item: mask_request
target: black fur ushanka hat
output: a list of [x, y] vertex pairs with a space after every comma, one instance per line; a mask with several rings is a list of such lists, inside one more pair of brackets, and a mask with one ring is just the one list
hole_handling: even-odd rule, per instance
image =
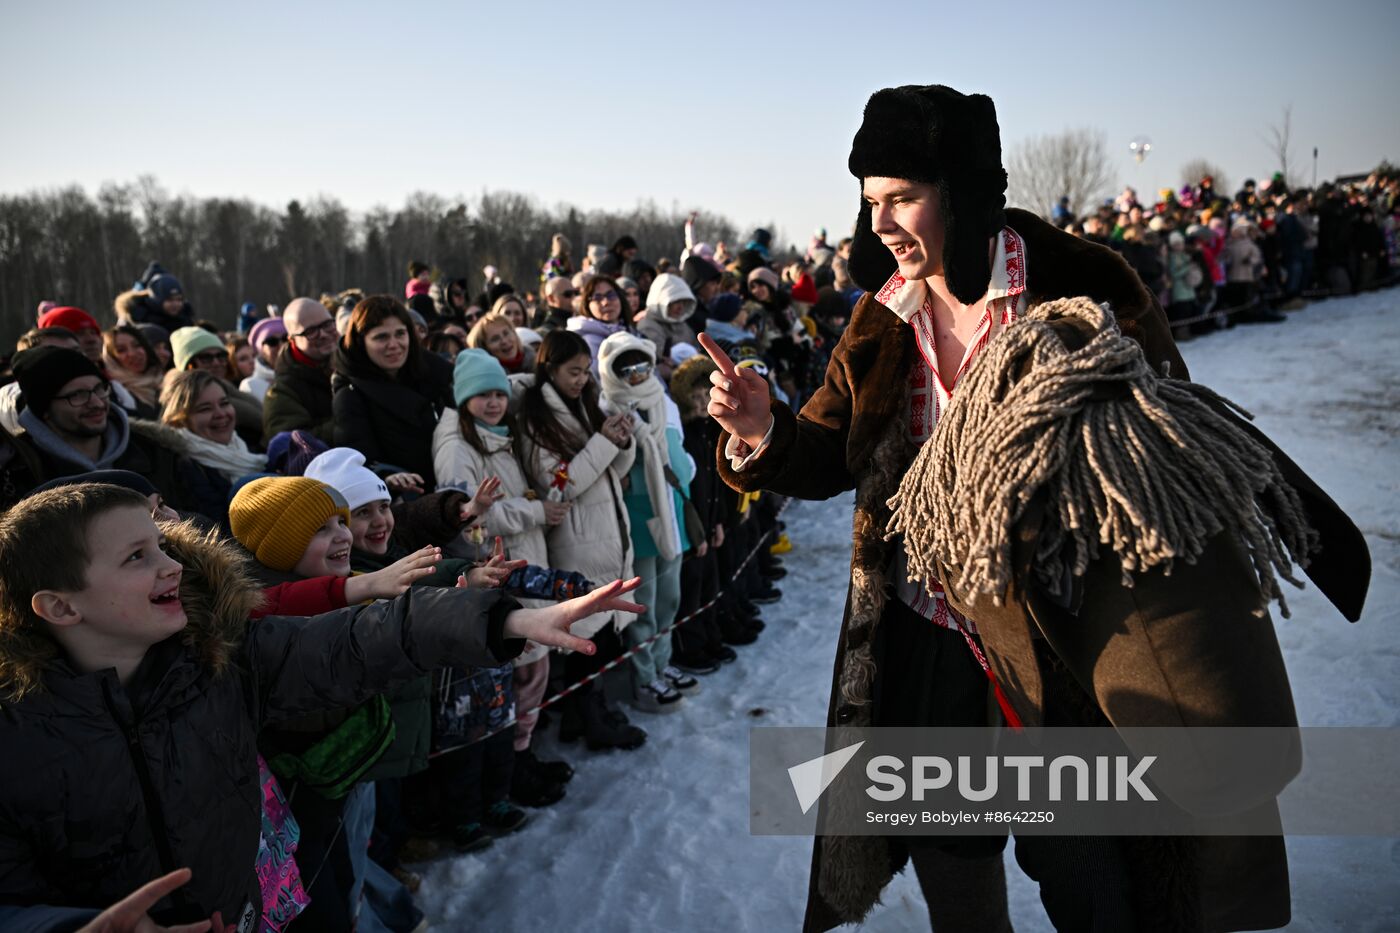
[[[993, 100], [982, 94], [966, 95], [943, 85], [906, 86], [878, 90], [867, 103], [862, 124], [853, 141], [847, 167], [858, 180], [873, 176], [899, 178], [937, 185], [945, 235], [943, 251], [944, 273], [950, 292], [963, 304], [973, 304], [984, 295], [990, 276], [987, 240], [1004, 226], [1007, 176], [1001, 162], [999, 131]], [[848, 267], [855, 284], [867, 291], [878, 291], [897, 269], [896, 260], [871, 229], [871, 209], [862, 196]]]

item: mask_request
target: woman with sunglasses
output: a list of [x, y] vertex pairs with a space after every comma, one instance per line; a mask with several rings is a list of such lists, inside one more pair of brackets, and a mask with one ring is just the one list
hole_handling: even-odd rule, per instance
[[691, 549], [684, 517], [684, 499], [695, 469], [684, 449], [679, 413], [656, 374], [656, 347], [651, 341], [629, 333], [617, 333], [603, 342], [599, 355], [604, 410], [627, 414], [634, 420], [635, 461], [630, 470], [624, 498], [629, 517], [634, 573], [643, 580], [638, 601], [648, 608], [622, 633], [628, 647], [637, 651], [629, 658], [634, 680], [634, 705], [643, 712], [660, 713], [675, 711], [682, 705], [683, 694], [699, 691], [698, 680], [671, 665], [672, 640], [669, 635], [651, 640], [674, 622], [681, 600], [681, 572], [684, 553]]
[[629, 329], [624, 311], [624, 297], [613, 278], [601, 275], [590, 278], [583, 287], [581, 313], [569, 318], [566, 323], [566, 329], [581, 336], [587, 344], [592, 358], [591, 371], [596, 379], [598, 375], [598, 352], [603, 342], [612, 335]]

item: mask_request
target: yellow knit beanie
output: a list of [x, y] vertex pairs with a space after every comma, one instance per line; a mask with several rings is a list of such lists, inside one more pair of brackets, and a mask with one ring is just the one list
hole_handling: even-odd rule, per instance
[[235, 495], [229, 507], [230, 526], [234, 537], [266, 567], [283, 572], [292, 570], [301, 558], [312, 538], [331, 516], [340, 514], [348, 524], [350, 517], [345, 500], [335, 489], [319, 481], [304, 477], [263, 477], [246, 484]]

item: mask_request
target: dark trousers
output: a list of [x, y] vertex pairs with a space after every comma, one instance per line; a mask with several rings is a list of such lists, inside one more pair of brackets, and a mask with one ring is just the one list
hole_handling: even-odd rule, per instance
[[[873, 699], [873, 721], [876, 726], [986, 726], [989, 722], [988, 680], [960, 632], [933, 625], [892, 596], [881, 618], [874, 647], [877, 669]], [[1133, 921], [1127, 866], [1119, 839], [1112, 837], [1025, 836], [1016, 836], [1015, 860], [1025, 873], [1039, 884], [1041, 902], [1057, 931], [1132, 931]], [[1005, 836], [927, 836], [896, 839], [907, 847], [927, 903], [935, 933], [963, 930], [999, 931], [1004, 909], [1004, 876], [1000, 866]], [[984, 899], [978, 913], [966, 914], [969, 897]]]
[[454, 827], [469, 823], [481, 823], [490, 806], [506, 798], [510, 787], [514, 763], [513, 730], [507, 729], [501, 733], [435, 760], [433, 767], [447, 824]]
[[[715, 553], [711, 550], [702, 557], [691, 555], [683, 561], [681, 569], [681, 598], [677, 618], [686, 618], [714, 598], [718, 588], [718, 573]], [[715, 609], [711, 607], [672, 631], [674, 652], [695, 655], [707, 654], [722, 645], [722, 635], [716, 617]]]
[[290, 926], [294, 931], [342, 931], [354, 928], [348, 899], [355, 879], [343, 822], [344, 800], [329, 800], [308, 789], [293, 784], [289, 803], [302, 833], [295, 857], [311, 904]]

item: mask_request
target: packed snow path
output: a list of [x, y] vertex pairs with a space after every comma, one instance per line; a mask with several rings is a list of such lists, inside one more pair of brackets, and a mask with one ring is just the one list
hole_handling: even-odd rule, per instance
[[[596, 754], [543, 739], [541, 753], [566, 757], [578, 769], [564, 802], [533, 813], [530, 825], [484, 852], [418, 867], [427, 875], [420, 897], [435, 928], [459, 930], [796, 930], [801, 926], [811, 848], [808, 838], [752, 837], [748, 829], [748, 728], [755, 725], [819, 725], [824, 722], [836, 635], [846, 593], [852, 499], [848, 494], [826, 503], [795, 503], [786, 515], [793, 544], [780, 603], [766, 608], [768, 627], [756, 644], [739, 649], [739, 661], [703, 679], [704, 691], [673, 716], [631, 715], [651, 736], [640, 751]], [[1373, 557], [1373, 581], [1363, 620], [1351, 626], [1312, 588], [1287, 594], [1294, 618], [1277, 621], [1301, 720], [1306, 725], [1400, 725], [1400, 368], [1400, 289], [1314, 304], [1280, 324], [1242, 326], [1182, 345], [1192, 376], [1254, 412], [1257, 423], [1330, 493], [1365, 532]], [[1400, 839], [1293, 837], [1289, 842], [1295, 931], [1376, 931], [1400, 929]], [[922, 898], [910, 870], [893, 882], [863, 929], [884, 931], [928, 929]], [[1034, 887], [1017, 868], [1008, 845], [1007, 858], [1013, 921], [1020, 932], [1049, 930]]]

